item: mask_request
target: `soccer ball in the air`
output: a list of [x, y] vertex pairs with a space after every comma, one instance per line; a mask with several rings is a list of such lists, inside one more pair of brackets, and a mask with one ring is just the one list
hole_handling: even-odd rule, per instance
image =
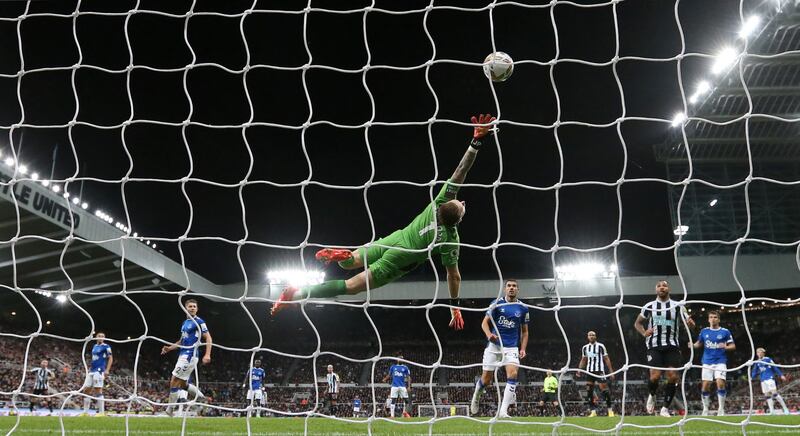
[[513, 59], [506, 53], [498, 51], [490, 54], [485, 58], [483, 65], [483, 69], [485, 76], [495, 82], [502, 82], [508, 79], [512, 75], [514, 68]]

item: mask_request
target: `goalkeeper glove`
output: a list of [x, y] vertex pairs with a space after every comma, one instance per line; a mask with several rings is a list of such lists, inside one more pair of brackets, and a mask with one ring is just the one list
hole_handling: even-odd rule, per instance
[[496, 121], [496, 117], [492, 117], [491, 114], [481, 114], [478, 116], [472, 116], [471, 121], [474, 127], [473, 138], [469, 144], [474, 148], [479, 149], [482, 144], [484, 138], [488, 135], [493, 132], [491, 126], [482, 124], [489, 124]]
[[451, 308], [451, 320], [448, 326], [456, 330], [462, 330], [464, 327], [464, 321], [459, 308]]

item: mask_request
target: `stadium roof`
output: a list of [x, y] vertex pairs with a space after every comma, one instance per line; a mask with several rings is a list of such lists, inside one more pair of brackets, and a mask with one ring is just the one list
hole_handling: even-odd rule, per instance
[[127, 236], [126, 232], [93, 213], [82, 207], [85, 202], [76, 198], [68, 199], [59, 187], [35, 180], [29, 175], [21, 174], [18, 167], [14, 181], [15, 163], [10, 160], [0, 164], [0, 239], [0, 283], [10, 287], [56, 297], [59, 292], [73, 290], [80, 294], [73, 297], [78, 301], [85, 301], [88, 297], [79, 293], [101, 294], [111, 292], [147, 290], [176, 291], [187, 288], [201, 292], [215, 294], [219, 292], [217, 286], [191, 271], [186, 270], [150, 246], [150, 242]]
[[[691, 118], [684, 127], [693, 162], [748, 162], [748, 150], [754, 162], [785, 162], [800, 159], [800, 125], [794, 122], [800, 115], [800, 15], [794, 3], [789, 3], [779, 12], [773, 5], [765, 4], [762, 9], [765, 26], [749, 44], [747, 50], [748, 55], [741, 58], [741, 71], [737, 62], [721, 79], [709, 75], [707, 95], [695, 90], [693, 82], [687, 79], [685, 84]], [[688, 158], [680, 129], [674, 129], [676, 134], [654, 148], [658, 159], [667, 162], [685, 162]], [[689, 96], [693, 91], [697, 94], [695, 105]], [[750, 124], [745, 131], [747, 118]]]

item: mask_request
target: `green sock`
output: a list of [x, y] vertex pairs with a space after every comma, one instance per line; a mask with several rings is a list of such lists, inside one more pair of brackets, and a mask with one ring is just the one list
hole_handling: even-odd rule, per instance
[[338, 262], [338, 265], [343, 268], [347, 269], [353, 266], [355, 262], [355, 258], [352, 254], [348, 259]]
[[306, 287], [302, 289], [302, 295], [314, 298], [328, 298], [340, 295], [346, 293], [346, 287], [345, 280], [330, 280], [332, 281], [327, 281], [320, 284]]

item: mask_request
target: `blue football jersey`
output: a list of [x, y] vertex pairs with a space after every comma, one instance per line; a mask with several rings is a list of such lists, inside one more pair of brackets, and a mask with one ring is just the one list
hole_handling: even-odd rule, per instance
[[731, 334], [729, 330], [724, 328], [713, 329], [706, 327], [701, 330], [698, 336], [697, 340], [703, 344], [704, 350], [702, 358], [702, 363], [707, 365], [714, 364], [720, 364], [727, 363], [727, 359], [725, 346], [734, 342]]
[[751, 377], [755, 378], [757, 375], [761, 382], [773, 379], [777, 376], [782, 376], [783, 374], [779, 367], [775, 366], [774, 361], [770, 358], [765, 356], [764, 358], [754, 362], [751, 372]]
[[389, 372], [392, 379], [391, 387], [406, 387], [406, 378], [410, 376], [410, 370], [406, 365], [402, 364], [395, 364], [390, 367]]
[[104, 344], [95, 344], [92, 349], [91, 353], [92, 357], [91, 366], [91, 372], [105, 372], [108, 360], [108, 357], [112, 355], [111, 347], [107, 344], [103, 343]]
[[359, 399], [354, 399], [353, 403], [353, 407], [356, 408], [360, 408], [362, 404], [362, 401]]
[[183, 323], [181, 327], [180, 355], [195, 356], [199, 355], [195, 346], [200, 340], [203, 333], [209, 332], [204, 320], [199, 317], [195, 317], [194, 319], [186, 319]]
[[264, 368], [252, 368], [250, 372], [251, 388], [253, 390], [257, 390], [261, 389], [262, 384], [264, 380], [265, 374]]
[[[527, 325], [530, 320], [530, 316], [528, 308], [518, 301], [500, 306], [486, 312], [486, 316], [491, 317], [494, 321], [494, 325], [491, 326], [491, 332], [499, 336], [504, 347], [519, 347], [521, 338], [521, 329], [523, 324]], [[499, 298], [496, 302], [497, 304], [506, 303], [505, 298]]]

